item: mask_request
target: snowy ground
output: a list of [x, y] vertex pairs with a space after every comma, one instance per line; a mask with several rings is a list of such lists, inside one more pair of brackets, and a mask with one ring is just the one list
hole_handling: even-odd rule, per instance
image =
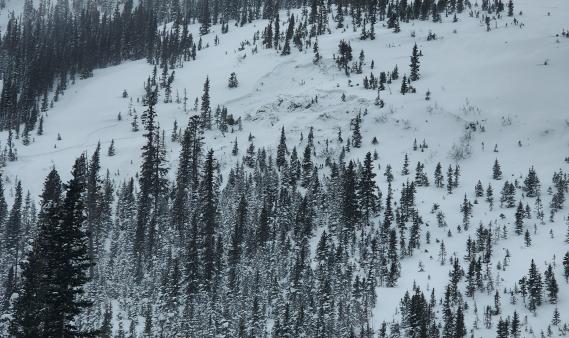
[[[543, 193], [550, 184], [553, 171], [569, 166], [563, 160], [569, 153], [569, 62], [569, 39], [555, 36], [569, 27], [569, 2], [565, 0], [517, 0], [516, 18], [525, 25], [521, 28], [513, 24], [513, 18], [501, 18], [489, 33], [481, 20], [463, 13], [455, 24], [449, 16], [442, 25], [419, 21], [402, 25], [399, 35], [378, 26], [376, 40], [359, 41], [359, 33], [349, 29], [345, 32], [338, 31], [319, 37], [320, 53], [324, 59], [319, 67], [312, 64], [313, 50], [300, 52], [294, 48], [290, 56], [274, 56], [275, 50], [259, 49], [259, 54], [251, 54], [251, 45], [239, 50], [242, 41], [252, 41], [254, 32], [263, 30], [268, 22], [259, 21], [241, 28], [231, 26], [229, 34], [219, 35], [221, 43], [214, 47], [213, 39], [220, 26], [202, 39], [211, 46], [199, 52], [197, 61], [184, 64], [184, 68], [176, 70], [174, 97], [187, 89], [190, 109], [196, 96], [200, 98], [205, 77], [210, 77], [212, 106], [225, 105], [232, 114], [243, 117], [243, 131], [222, 135], [218, 131], [207, 133], [207, 147], [213, 147], [225, 173], [236, 161], [231, 154], [232, 143], [236, 137], [242, 152], [247, 148], [249, 132], [254, 136], [256, 147], [276, 148], [280, 127], [286, 127], [289, 146], [299, 145], [301, 132], [307, 135], [309, 126], [314, 126], [316, 141], [335, 140], [339, 127], [348, 138], [350, 119], [367, 108], [368, 114], [363, 117], [363, 147], [348, 154], [360, 160], [367, 151], [378, 150], [381, 168], [377, 178], [382, 191], [387, 191], [383, 170], [390, 163], [395, 171], [395, 197], [404, 178], [398, 175], [405, 152], [409, 154], [412, 173], [417, 161], [423, 162], [430, 179], [438, 161], [445, 169], [455, 162], [449, 158], [449, 151], [464, 133], [465, 122], [480, 122], [486, 131], [473, 133], [471, 158], [459, 162], [462, 172], [460, 187], [450, 198], [444, 190], [431, 187], [418, 189], [420, 209], [431, 227], [432, 244], [422, 247], [425, 251], [402, 263], [402, 276], [396, 289], [379, 289], [374, 322], [391, 321], [401, 297], [416, 282], [424, 291], [434, 287], [439, 295], [448, 280], [449, 266], [437, 263], [438, 239], [444, 239], [449, 255], [463, 256], [467, 233], [456, 234], [455, 227], [463, 221], [459, 208], [465, 193], [474, 201], [474, 185], [480, 178], [485, 188], [491, 181], [498, 200], [504, 179], [525, 177], [530, 166], [534, 166], [541, 180]], [[84, 151], [91, 153], [100, 140], [104, 152], [114, 138], [117, 153], [115, 157], [103, 157], [102, 162], [118, 182], [135, 174], [139, 167], [139, 149], [143, 143], [142, 132], [131, 132], [130, 100], [120, 97], [125, 88], [139, 117], [144, 109], [137, 100], [143, 95], [143, 83], [153, 70], [144, 60], [96, 71], [94, 77], [79, 81], [69, 88], [44, 121], [45, 133], [28, 146], [18, 145], [18, 161], [9, 163], [5, 171], [8, 192], [19, 178], [34, 197], [40, 194], [44, 177], [54, 164], [65, 177], [75, 157]], [[531, 248], [524, 247], [523, 239], [510, 232], [509, 239], [497, 243], [495, 260], [502, 260], [506, 248], [513, 254], [511, 264], [501, 275], [500, 286], [510, 288], [528, 270], [530, 258], [534, 257], [541, 272], [556, 257], [556, 274], [561, 289], [559, 307], [562, 317], [569, 316], [569, 288], [562, 278], [561, 258], [569, 246], [563, 242], [566, 226], [562, 220], [566, 210], [557, 216], [557, 223], [538, 224]], [[422, 51], [421, 66], [422, 79], [414, 84], [418, 94], [400, 95], [397, 80], [381, 95], [386, 105], [382, 110], [373, 104], [377, 92], [362, 88], [362, 76], [391, 70], [398, 64], [400, 74], [409, 73], [409, 57], [415, 41]], [[350, 40], [355, 60], [363, 48], [365, 55], [364, 74], [347, 77], [338, 70], [332, 57], [341, 38]], [[471, 235], [480, 221], [486, 224], [497, 219], [499, 224], [513, 223], [515, 209], [495, 208], [492, 213], [482, 198], [474, 208]], [[161, 125], [169, 135], [175, 119], [182, 128], [189, 118], [180, 104], [159, 104], [157, 109]], [[528, 314], [528, 320], [538, 334], [550, 322], [554, 306], [545, 305], [536, 318]], [[454, 237], [446, 238], [446, 229], [437, 229], [435, 217], [428, 212], [434, 203], [440, 204]], [[505, 174], [503, 182], [492, 181], [490, 168], [497, 157]], [[493, 304], [493, 295], [477, 295], [475, 299], [481, 321], [484, 306]], [[168, 144], [171, 175], [175, 173], [178, 144]], [[524, 315], [528, 313], [520, 302], [513, 306], [503, 299], [505, 316], [516, 310]], [[429, 147], [425, 152], [413, 152], [413, 139], [426, 141]], [[226, 88], [230, 72], [236, 72], [240, 85], [235, 89]], [[493, 337], [493, 331], [476, 331], [475, 337]], [[467, 313], [467, 326], [471, 326], [474, 317], [472, 307]], [[434, 41], [425, 40], [430, 30], [440, 38]], [[425, 264], [425, 272], [417, 272], [419, 260]], [[374, 135], [380, 140], [378, 146], [370, 144]], [[424, 100], [427, 89], [432, 93], [430, 102]], [[11, 0], [7, 6], [15, 6], [21, 2]], [[549, 204], [550, 196], [544, 195], [544, 205]], [[318, 102], [307, 107], [317, 95]], [[555, 238], [550, 238], [549, 229], [554, 231]], [[191, 29], [197, 37], [197, 25]], [[343, 92], [347, 102], [339, 100]], [[505, 219], [499, 220], [499, 213], [504, 213]], [[0, 14], [4, 21], [7, 9]], [[524, 199], [532, 206], [533, 199]], [[116, 118], [120, 111], [122, 122]], [[334, 151], [338, 144], [331, 142]], [[376, 67], [370, 69], [372, 59]]]

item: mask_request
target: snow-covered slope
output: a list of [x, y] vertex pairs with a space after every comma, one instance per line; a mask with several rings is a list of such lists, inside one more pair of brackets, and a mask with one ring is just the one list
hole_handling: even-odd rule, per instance
[[[347, 138], [350, 133], [350, 120], [360, 111], [363, 115], [363, 146], [348, 153], [347, 157], [360, 159], [369, 151], [379, 153], [378, 183], [384, 193], [388, 187], [383, 174], [386, 165], [390, 163], [396, 173], [393, 185], [396, 193], [407, 178], [399, 175], [404, 155], [408, 153], [412, 166], [420, 160], [430, 178], [438, 161], [446, 168], [457, 163], [461, 169], [460, 187], [450, 196], [445, 190], [432, 187], [419, 189], [417, 203], [430, 227], [431, 243], [421, 247], [421, 252], [402, 261], [402, 276], [396, 288], [378, 288], [378, 302], [373, 315], [375, 324], [393, 320], [400, 298], [416, 283], [421, 289], [442, 291], [448, 279], [449, 264], [442, 266], [438, 260], [439, 240], [444, 240], [449, 256], [463, 257], [466, 238], [475, 233], [478, 223], [513, 224], [515, 209], [489, 208], [482, 197], [475, 206], [471, 230], [458, 233], [455, 227], [463, 222], [460, 207], [465, 194], [474, 201], [474, 186], [479, 179], [485, 187], [492, 182], [497, 196], [502, 183], [492, 181], [492, 166], [498, 157], [506, 179], [521, 181], [533, 165], [542, 181], [543, 191], [550, 185], [553, 171], [569, 166], [564, 160], [569, 154], [569, 62], [569, 39], [557, 35], [568, 28], [569, 2], [565, 0], [518, 0], [516, 6], [518, 25], [509, 17], [498, 18], [489, 33], [481, 19], [462, 14], [454, 24], [449, 16], [439, 23], [415, 21], [401, 25], [401, 33], [379, 27], [375, 41], [359, 40], [359, 32], [335, 30], [318, 38], [322, 63], [314, 66], [312, 50], [299, 52], [296, 48], [289, 56], [276, 55], [276, 51], [259, 48], [257, 54], [247, 42], [268, 23], [261, 20], [240, 28], [231, 26], [228, 34], [220, 35], [218, 25], [202, 41], [209, 46], [198, 53], [198, 59], [175, 70], [174, 96], [189, 93], [188, 113], [184, 112], [182, 103], [160, 103], [157, 108], [161, 127], [169, 133], [175, 120], [182, 127], [193, 112], [193, 100], [201, 95], [204, 79], [210, 77], [212, 106], [226, 106], [231, 114], [243, 119], [243, 130], [224, 134], [214, 130], [206, 134], [206, 146], [214, 149], [225, 174], [236, 163], [231, 151], [235, 138], [243, 151], [247, 147], [249, 134], [255, 137], [255, 146], [276, 150], [281, 127], [286, 128], [289, 145], [301, 148], [301, 133], [305, 136], [312, 125], [316, 141], [322, 144], [331, 139], [330, 148], [337, 157], [340, 145], [335, 142], [339, 128]], [[103, 156], [102, 167], [108, 168], [117, 182], [133, 176], [140, 167], [139, 151], [144, 142], [141, 132], [133, 132], [131, 127], [134, 111], [140, 118], [144, 83], [153, 68], [142, 60], [95, 71], [94, 77], [76, 81], [44, 119], [44, 136], [35, 135], [29, 147], [18, 144], [18, 160], [4, 168], [7, 182], [22, 181], [35, 197], [40, 194], [44, 177], [54, 165], [64, 177], [80, 152], [92, 153], [99, 142], [106, 148], [114, 139], [117, 155], [113, 157]], [[546, 262], [556, 262], [557, 275], [562, 276], [561, 257], [569, 247], [564, 241], [567, 211], [562, 211], [553, 223], [541, 225], [534, 217], [526, 222], [537, 223], [530, 247], [525, 247], [523, 237], [511, 236], [495, 245], [495, 263], [503, 259], [507, 249], [511, 255], [511, 262], [495, 283], [500, 288], [511, 288], [528, 269], [530, 259], [534, 258], [542, 272]], [[420, 80], [414, 83], [417, 94], [400, 95], [400, 81], [394, 81], [382, 95], [386, 107], [374, 106], [376, 91], [362, 88], [363, 76], [391, 70], [397, 65], [401, 75], [409, 72], [409, 57], [415, 42], [422, 52]], [[366, 57], [362, 75], [353, 73], [348, 77], [337, 67], [333, 57], [337, 53], [339, 39], [350, 40], [355, 60], [362, 49]], [[504, 299], [504, 313], [510, 314], [515, 310], [524, 315], [537, 334], [549, 324], [555, 305], [545, 305], [535, 318], [519, 302], [514, 306]], [[451, 156], [454, 147], [460, 146], [469, 121], [478, 127], [470, 141], [471, 155], [457, 162]], [[454, 236], [447, 238], [447, 228], [438, 228], [436, 218], [430, 211], [435, 202], [444, 211]], [[559, 308], [563, 316], [569, 315], [569, 288], [565, 282], [560, 282]], [[477, 303], [481, 329], [484, 306], [493, 304], [493, 295], [478, 295], [468, 303]], [[168, 142], [169, 167], [175, 169], [180, 145]], [[226, 87], [230, 72], [238, 74], [239, 86], [233, 89]], [[413, 139], [429, 144], [424, 151], [413, 151]], [[490, 338], [495, 331], [480, 329], [473, 336]], [[470, 327], [476, 316], [471, 308], [466, 314], [466, 323]], [[430, 31], [438, 36], [436, 40], [426, 41]], [[431, 100], [424, 100], [427, 90], [431, 92]], [[215, 35], [219, 34], [220, 44], [214, 45]], [[122, 98], [123, 89], [128, 92], [130, 98]], [[371, 143], [374, 136], [380, 141], [377, 145]], [[419, 272], [419, 262], [424, 266], [424, 272]], [[549, 203], [550, 197], [545, 195], [544, 204]], [[198, 26], [192, 26], [196, 37]]]

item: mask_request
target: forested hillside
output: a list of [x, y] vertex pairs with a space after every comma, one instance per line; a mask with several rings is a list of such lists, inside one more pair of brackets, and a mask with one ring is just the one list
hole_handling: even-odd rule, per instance
[[360, 337], [364, 338], [559, 337], [569, 335], [569, 215], [565, 196], [569, 191], [569, 63], [569, 2], [562, 0], [313, 0], [309, 1], [241, 0], [9, 0], [0, 2], [0, 175], [0, 337]]

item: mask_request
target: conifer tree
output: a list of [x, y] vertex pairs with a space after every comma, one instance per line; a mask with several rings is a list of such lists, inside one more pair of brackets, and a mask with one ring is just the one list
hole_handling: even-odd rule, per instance
[[407, 153], [404, 156], [404, 160], [402, 169], [401, 174], [402, 175], [404, 176], [409, 175], [409, 161]]
[[453, 178], [453, 171], [451, 166], [449, 164], [449, 167], [447, 173], [447, 190], [449, 194], [452, 194], [453, 189], [454, 185]]
[[549, 301], [552, 304], [556, 304], [558, 299], [558, 295], [559, 289], [555, 276], [552, 265], [548, 265], [548, 267], [544, 274], [545, 286], [545, 290], [546, 290]]
[[434, 182], [436, 187], [440, 188], [444, 187], [444, 178], [442, 172], [442, 166], [440, 162], [438, 162], [436, 168], [435, 167], [434, 178]]
[[464, 337], [467, 333], [464, 321], [464, 315], [463, 311], [462, 306], [459, 305], [455, 317], [455, 322], [454, 333], [453, 337], [456, 338]]
[[283, 48], [281, 52], [281, 55], [289, 55], [291, 51], [290, 45], [290, 41], [293, 35], [294, 31], [294, 23], [295, 25], [294, 19], [294, 15], [291, 15], [289, 20], [289, 24], [285, 35], [285, 43]]
[[411, 81], [415, 81], [419, 80], [420, 76], [419, 69], [420, 65], [418, 48], [416, 42], [415, 44], [412, 51], [410, 67], [410, 74], [409, 78]]
[[543, 289], [542, 279], [541, 275], [538, 270], [533, 259], [532, 259], [527, 279], [527, 287], [529, 300], [528, 303], [528, 307], [530, 311], [535, 312], [538, 306], [540, 306], [542, 302], [542, 287]]
[[512, 337], [517, 338], [519, 337], [521, 332], [519, 315], [518, 315], [517, 311], [514, 311], [512, 318], [510, 329], [510, 333]]
[[[44, 201], [43, 224], [40, 229], [41, 239], [33, 248], [28, 263], [24, 268], [28, 277], [24, 286], [22, 301], [15, 307], [23, 314], [19, 318], [25, 319], [28, 325], [33, 320], [40, 320], [35, 328], [25, 327], [20, 320], [13, 325], [12, 331], [17, 333], [27, 330], [34, 332], [42, 332], [41, 336], [60, 337], [77, 336], [84, 333], [76, 325], [74, 318], [93, 304], [82, 296], [85, 291], [84, 286], [89, 280], [87, 273], [91, 265], [87, 249], [87, 236], [84, 230], [86, 220], [84, 215], [85, 201], [87, 164], [84, 154], [76, 160], [72, 173], [72, 178], [66, 186], [65, 196], [61, 204], [55, 204], [58, 197], [47, 191], [47, 183], [57, 184], [57, 173], [51, 172], [44, 190], [44, 195], [52, 195], [50, 200]], [[32, 272], [44, 271], [32, 279]], [[58, 187], [50, 186], [49, 190], [57, 191]], [[42, 291], [37, 293], [39, 287]], [[37, 258], [45, 263], [40, 263]]]
[[315, 64], [319, 64], [322, 58], [319, 52], [318, 40], [316, 37], [316, 39], [313, 46], [313, 54], [314, 52], [313, 63]]
[[235, 72], [232, 72], [228, 81], [228, 87], [230, 88], [234, 88], [238, 87], [239, 83], [236, 76]]
[[201, 100], [200, 116], [201, 118], [201, 127], [204, 129], [212, 129], [212, 120], [210, 102], [210, 96], [209, 92], [210, 86], [209, 77], [206, 77], [205, 84], [204, 82], [203, 92]]
[[203, 261], [203, 280], [205, 289], [211, 291], [214, 286], [213, 283], [216, 272], [215, 255], [216, 249], [215, 242], [218, 229], [218, 197], [219, 199], [218, 185], [215, 173], [217, 169], [217, 165], [214, 156], [214, 151], [210, 150], [207, 155], [204, 164], [203, 172], [200, 184], [200, 215], [201, 231], [203, 234], [202, 263]]
[[521, 235], [523, 230], [525, 211], [524, 213], [522, 202], [521, 204], [521, 200], [518, 205], [518, 207], [515, 214], [515, 232], [517, 235]]
[[496, 180], [501, 180], [502, 178], [502, 173], [500, 165], [497, 159], [496, 159], [494, 163], [493, 170], [493, 179]]
[[234, 142], [232, 150], [232, 155], [236, 157], [239, 152], [238, 144], [237, 139], [237, 137]]
[[301, 185], [304, 187], [308, 187], [310, 180], [311, 179], [314, 166], [311, 158], [312, 150], [309, 144], [305, 147], [302, 163], [302, 176]]
[[209, 0], [204, 0], [201, 4], [200, 23], [201, 23], [199, 31], [200, 31], [200, 35], [205, 35], [209, 33], [210, 32], [211, 22], [210, 9]]
[[281, 132], [279, 144], [277, 148], [276, 160], [276, 164], [279, 169], [280, 169], [284, 166], [286, 166], [286, 156], [288, 153], [288, 151], [286, 143], [286, 138], [284, 126], [283, 126], [281, 130]]
[[407, 77], [408, 76], [404, 75], [403, 76], [401, 84], [400, 93], [404, 95], [408, 92]]
[[157, 102], [157, 90], [155, 86], [154, 90], [150, 88], [144, 101], [147, 109], [143, 115], [146, 143], [142, 148], [142, 161], [139, 179], [140, 192], [139, 192], [137, 222], [134, 240], [134, 245], [133, 250], [136, 260], [137, 278], [142, 277], [143, 259], [148, 257], [155, 249], [155, 233], [158, 220], [159, 208], [160, 200], [167, 188], [166, 176], [167, 172], [163, 150], [163, 146], [160, 141], [160, 133], [157, 124], [157, 116], [154, 107]]
[[483, 197], [484, 195], [484, 189], [480, 180], [479, 180], [476, 185], [475, 188], [475, 196], [478, 197]]
[[114, 139], [112, 139], [108, 149], [107, 151], [107, 155], [110, 157], [115, 156], [116, 152], [114, 143]]
[[11, 264], [17, 265], [21, 254], [22, 230], [22, 212], [21, 208], [23, 199], [21, 181], [17, 182], [14, 201], [6, 222], [5, 227], [4, 242], [6, 251], [10, 257]]
[[366, 155], [358, 184], [358, 197], [361, 211], [363, 217], [366, 222], [369, 222], [372, 217], [374, 217], [379, 210], [378, 199], [376, 192], [377, 188], [375, 181], [375, 176], [372, 157], [370, 151]]
[[359, 148], [361, 147], [362, 139], [361, 130], [360, 132], [361, 117], [359, 113], [354, 120], [353, 132], [352, 139], [352, 144], [354, 148]]
[[566, 282], [569, 282], [569, 251], [564, 255], [563, 259], [563, 263], [562, 261], [564, 271], [564, 275]]

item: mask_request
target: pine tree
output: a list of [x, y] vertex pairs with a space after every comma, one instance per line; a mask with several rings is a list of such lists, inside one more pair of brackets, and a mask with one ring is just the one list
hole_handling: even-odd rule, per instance
[[294, 32], [294, 23], [295, 25], [294, 19], [294, 15], [291, 15], [289, 20], [289, 24], [285, 35], [285, 43], [283, 48], [281, 52], [281, 55], [289, 55], [291, 51], [290, 42]]
[[447, 190], [449, 194], [452, 194], [453, 189], [454, 185], [453, 178], [453, 171], [451, 166], [449, 164], [449, 167], [447, 173]]
[[418, 48], [416, 42], [415, 44], [412, 51], [412, 52], [410, 68], [410, 74], [409, 78], [411, 81], [415, 81], [419, 80], [420, 76], [419, 69], [420, 65]]
[[21, 254], [22, 230], [22, 213], [21, 208], [23, 199], [21, 181], [17, 182], [14, 201], [5, 225], [4, 241], [6, 252], [10, 255], [11, 261], [10, 263], [17, 264], [19, 260], [19, 255]]
[[559, 289], [555, 276], [552, 265], [549, 265], [547, 269], [544, 274], [545, 286], [545, 290], [546, 290], [549, 301], [552, 304], [556, 304], [558, 299], [558, 295]]
[[569, 251], [564, 255], [563, 260], [564, 275], [566, 282], [569, 282]]
[[444, 186], [444, 178], [442, 172], [442, 166], [440, 162], [438, 162], [436, 168], [435, 167], [434, 178], [435, 186], [439, 188], [445, 187]]
[[43, 122], [43, 116], [44, 115], [40, 116], [37, 132], [37, 135], [43, 135], [44, 131]]
[[143, 259], [148, 258], [155, 249], [155, 233], [158, 220], [160, 200], [167, 189], [167, 185], [166, 177], [168, 169], [165, 165], [165, 157], [163, 145], [160, 141], [160, 133], [156, 123], [157, 116], [154, 107], [157, 102], [157, 88], [149, 89], [145, 100], [146, 110], [142, 117], [144, 123], [146, 143], [142, 148], [142, 161], [139, 179], [139, 183], [140, 189], [138, 203], [137, 223], [134, 238], [133, 250], [136, 261], [137, 277], [140, 278], [143, 272]]
[[523, 190], [526, 192], [526, 196], [529, 197], [535, 197], [539, 195], [540, 189], [540, 182], [535, 171], [533, 167], [532, 166], [529, 170], [527, 177], [524, 180], [524, 186]]
[[473, 208], [472, 204], [467, 198], [466, 194], [465, 194], [462, 206], [461, 207], [461, 211], [463, 214], [463, 227], [465, 231], [467, 231], [469, 227], [470, 223], [470, 219], [472, 216], [472, 208]]
[[204, 129], [212, 129], [212, 120], [210, 102], [210, 97], [209, 92], [210, 86], [209, 77], [206, 77], [206, 80], [204, 84], [202, 97], [201, 100], [200, 116], [201, 118], [201, 127]]
[[21, 298], [19, 297], [15, 306], [17, 320], [12, 323], [11, 332], [17, 336], [34, 336], [69, 337], [84, 334], [76, 325], [74, 318], [92, 305], [91, 301], [84, 298], [84, 286], [89, 280], [87, 273], [91, 265], [87, 250], [87, 236], [84, 230], [85, 222], [84, 210], [85, 206], [84, 197], [86, 190], [86, 174], [87, 166], [85, 156], [83, 155], [75, 161], [72, 173], [72, 178], [66, 186], [65, 198], [60, 202], [59, 195], [60, 185], [57, 173], [53, 169], [48, 177], [44, 189], [40, 226], [40, 235], [34, 245], [23, 268], [24, 281]]
[[238, 87], [239, 83], [236, 76], [235, 72], [232, 72], [228, 81], [228, 87], [230, 88], [234, 88]]
[[556, 307], [554, 311], [552, 321], [552, 325], [557, 326], [559, 325], [561, 321], [560, 318], [560, 314], [557, 307]]
[[375, 180], [375, 175], [372, 157], [370, 151], [366, 155], [358, 184], [358, 196], [360, 208], [364, 220], [369, 224], [370, 219], [375, 216], [379, 210], [378, 199], [376, 192], [377, 188]]
[[355, 227], [359, 220], [360, 216], [360, 211], [358, 205], [357, 193], [355, 187], [357, 186], [356, 175], [353, 161], [350, 161], [344, 172], [343, 178], [342, 209], [342, 222], [344, 226], [343, 233], [346, 240], [350, 239], [354, 234]]
[[483, 197], [484, 195], [484, 189], [480, 180], [479, 180], [476, 185], [475, 188], [475, 195], [478, 199], [478, 197]]
[[464, 315], [462, 307], [463, 306], [459, 306], [456, 313], [455, 318], [455, 322], [454, 333], [453, 337], [456, 338], [464, 337], [467, 333], [464, 321]]
[[486, 200], [489, 204], [490, 206], [490, 210], [492, 210], [493, 206], [494, 199], [493, 194], [493, 190], [491, 184], [489, 184], [487, 189], [486, 192]]
[[542, 279], [541, 275], [538, 270], [533, 259], [532, 259], [528, 275], [527, 284], [528, 294], [529, 298], [528, 307], [530, 311], [535, 312], [538, 306], [540, 306], [542, 302], [542, 287], [543, 289]]
[[218, 200], [219, 196], [217, 180], [215, 173], [217, 169], [217, 164], [214, 155], [214, 151], [210, 150], [207, 155], [204, 164], [203, 172], [200, 184], [200, 215], [201, 231], [203, 234], [202, 262], [203, 260], [203, 276], [204, 286], [206, 290], [211, 291], [213, 287], [214, 277], [216, 273], [215, 254], [216, 250], [215, 241], [218, 229]]
[[349, 75], [349, 70], [348, 65], [349, 63], [352, 59], [352, 49], [350, 45], [345, 40], [341, 40], [339, 44], [339, 48], [338, 55], [336, 59], [337, 64], [339, 69], [344, 69], [346, 75]]
[[501, 180], [502, 178], [502, 173], [500, 165], [497, 159], [496, 158], [493, 168], [493, 179], [496, 180]]
[[508, 338], [509, 336], [509, 323], [507, 320], [503, 320], [500, 316], [500, 318], [497, 325], [497, 338]]
[[515, 214], [515, 232], [517, 235], [521, 235], [523, 230], [524, 222], [525, 211], [524, 211], [522, 203], [521, 204], [521, 200], [518, 205], [518, 207]]
[[206, 1], [201, 2], [201, 6], [200, 21], [201, 25], [199, 31], [200, 31], [200, 35], [205, 35], [209, 33], [210, 32], [211, 20], [210, 9], [209, 0], [204, 0]]
[[112, 139], [108, 149], [107, 151], [107, 155], [110, 157], [115, 156], [116, 152], [114, 143], [114, 139]]
[[352, 137], [352, 144], [354, 148], [359, 148], [361, 147], [362, 139], [361, 130], [360, 132], [361, 117], [359, 113], [354, 120], [353, 134]]
[[302, 163], [302, 176], [301, 185], [304, 187], [308, 187], [310, 180], [311, 179], [314, 166], [311, 158], [312, 150], [309, 144], [305, 147]]
[[409, 175], [409, 161], [407, 153], [404, 156], [404, 160], [402, 169], [401, 174], [402, 175], [404, 176]]
[[525, 233], [524, 234], [524, 240], [526, 247], [530, 247], [531, 245], [531, 236], [529, 230], [526, 229]]
[[238, 144], [237, 139], [237, 137], [234, 142], [232, 150], [232, 154], [233, 156], [237, 156], [239, 152]]
[[322, 58], [319, 52], [318, 40], [317, 37], [313, 46], [313, 54], [314, 52], [313, 63], [315, 64], [319, 64]]
[[400, 93], [404, 95], [408, 92], [407, 77], [408, 76], [404, 75], [403, 76], [401, 84]]
[[248, 208], [247, 200], [243, 194], [240, 198], [235, 214], [236, 214], [236, 218], [233, 231], [231, 238], [230, 248], [228, 252], [228, 266], [229, 270], [228, 275], [228, 281], [230, 289], [232, 290], [236, 287], [237, 283], [239, 265], [243, 251], [243, 244], [245, 235], [247, 218]]
[[510, 329], [510, 333], [512, 337], [517, 338], [519, 337], [521, 332], [519, 315], [518, 314], [516, 311], [514, 311], [511, 323]]
[[277, 167], [280, 169], [285, 166], [286, 166], [286, 156], [288, 153], [288, 151], [286, 143], [286, 138], [284, 126], [283, 126], [281, 130], [281, 132], [279, 144], [277, 148], [276, 163]]

